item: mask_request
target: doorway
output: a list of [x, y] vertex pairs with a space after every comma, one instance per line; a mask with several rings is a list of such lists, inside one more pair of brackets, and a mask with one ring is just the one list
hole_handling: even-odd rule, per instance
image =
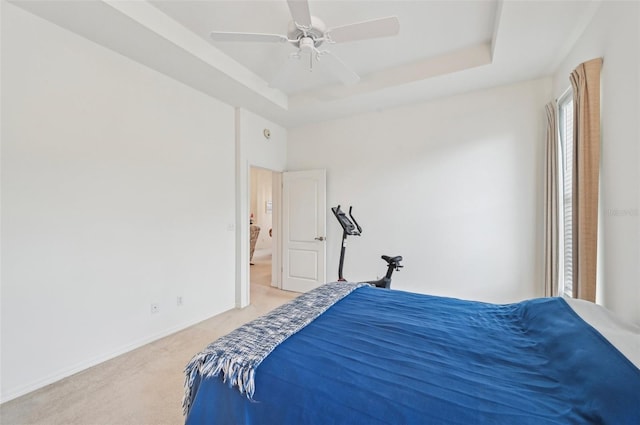
[[250, 238], [249, 249], [249, 283], [252, 291], [261, 287], [271, 287], [275, 283], [272, 274], [274, 250], [276, 246], [273, 233], [274, 227], [273, 201], [274, 195], [273, 191], [274, 171], [252, 166], [250, 170], [249, 187], [250, 198], [249, 205]]

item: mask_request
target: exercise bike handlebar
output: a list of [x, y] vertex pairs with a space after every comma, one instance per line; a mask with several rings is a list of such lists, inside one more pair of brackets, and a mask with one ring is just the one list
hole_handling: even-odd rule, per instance
[[[349, 215], [351, 219], [351, 220], [355, 225], [357, 229], [360, 234], [362, 233], [362, 229], [352, 214], [352, 206], [350, 206], [349, 209]], [[339, 206], [338, 207], [339, 209]]]
[[349, 212], [351, 219], [340, 209], [340, 204], [339, 206], [331, 208], [331, 209], [344, 231], [344, 235], [355, 236], [361, 236], [362, 228], [358, 225], [356, 221], [352, 215], [352, 207], [350, 207]]

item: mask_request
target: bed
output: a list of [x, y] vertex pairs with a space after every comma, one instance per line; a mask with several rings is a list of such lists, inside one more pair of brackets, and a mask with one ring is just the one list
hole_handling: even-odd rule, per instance
[[640, 424], [640, 334], [637, 328], [618, 321], [605, 310], [594, 304], [554, 297], [500, 305], [380, 289], [356, 284], [332, 283], [307, 293], [260, 319], [246, 325], [215, 342], [194, 357], [186, 369], [184, 406], [186, 424], [626, 424]]

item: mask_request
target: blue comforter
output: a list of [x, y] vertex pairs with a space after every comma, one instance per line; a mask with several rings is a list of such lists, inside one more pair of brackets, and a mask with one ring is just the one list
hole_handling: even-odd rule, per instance
[[576, 315], [562, 298], [546, 298], [505, 305], [497, 305], [364, 287], [356, 290], [276, 348], [257, 369], [254, 399], [250, 400], [217, 378], [197, 379], [194, 385], [192, 407], [186, 419], [188, 424], [509, 424], [640, 424], [640, 371], [595, 330]]

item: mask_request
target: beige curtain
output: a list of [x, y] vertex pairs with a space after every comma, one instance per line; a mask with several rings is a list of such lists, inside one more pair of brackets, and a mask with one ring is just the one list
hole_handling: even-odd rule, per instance
[[544, 226], [545, 230], [544, 251], [544, 268], [545, 272], [544, 281], [544, 292], [547, 297], [558, 295], [558, 281], [559, 277], [558, 270], [559, 265], [558, 226], [558, 177], [559, 173], [558, 162], [558, 132], [556, 106], [554, 101], [545, 105], [547, 120], [546, 138], [545, 149], [545, 191], [544, 196], [545, 207]]
[[598, 212], [598, 194], [600, 151], [600, 73], [603, 59], [598, 58], [580, 64], [570, 75], [574, 99], [574, 144], [575, 148], [573, 185], [574, 203], [573, 213], [574, 233], [573, 269], [574, 273], [573, 285], [574, 297], [594, 302], [596, 293]]

